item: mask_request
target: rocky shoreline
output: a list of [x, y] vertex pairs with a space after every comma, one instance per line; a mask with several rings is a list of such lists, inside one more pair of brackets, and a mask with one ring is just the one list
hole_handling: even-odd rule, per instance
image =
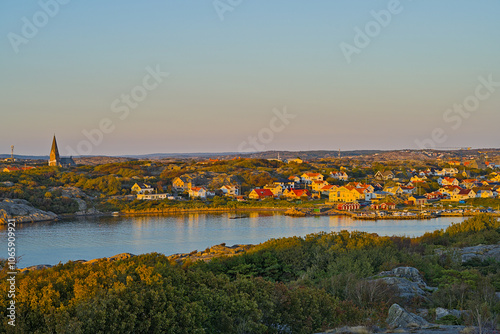
[[[228, 246], [224, 243], [207, 248], [203, 251], [198, 251], [196, 250], [189, 253], [179, 253], [167, 256], [168, 260], [183, 264], [186, 261], [196, 262], [197, 261], [209, 261], [215, 258], [224, 257], [229, 257], [241, 254], [253, 248], [255, 246], [250, 244], [242, 245], [237, 244], [232, 246]], [[112, 261], [123, 260], [137, 256], [130, 253], [122, 253], [109, 257], [100, 258], [89, 260], [76, 260], [71, 262], [77, 262], [85, 264], [91, 264], [103, 260]], [[45, 264], [39, 264], [19, 269], [20, 272], [24, 272], [49, 268], [53, 267], [53, 265]]]
[[34, 208], [28, 201], [20, 199], [4, 199], [0, 204], [0, 225], [7, 224], [11, 221], [18, 223], [29, 223], [45, 221], [53, 221], [58, 219], [58, 215], [52, 212], [48, 212]]

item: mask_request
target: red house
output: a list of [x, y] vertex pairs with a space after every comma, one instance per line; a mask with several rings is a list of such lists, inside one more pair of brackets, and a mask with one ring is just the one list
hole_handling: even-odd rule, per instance
[[257, 199], [274, 198], [274, 195], [271, 190], [267, 189], [254, 189], [249, 195], [248, 197], [252, 199]]
[[337, 209], [343, 211], [350, 211], [359, 210], [360, 208], [360, 204], [355, 202], [350, 202], [352, 203], [344, 203], [338, 204]]
[[373, 204], [369, 207], [373, 210], [395, 210], [396, 206], [396, 204], [394, 203], [380, 203], [376, 204]]

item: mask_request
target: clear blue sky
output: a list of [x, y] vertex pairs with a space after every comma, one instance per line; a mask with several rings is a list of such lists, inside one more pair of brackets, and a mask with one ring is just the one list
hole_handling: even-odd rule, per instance
[[[480, 76], [500, 82], [500, 2], [496, 0], [473, 1], [453, 0], [403, 0], [388, 24], [373, 33], [368, 46], [360, 48], [348, 64], [340, 43], [355, 45], [356, 28], [376, 27], [372, 11], [387, 10], [390, 1], [347, 1], [245, 0], [220, 17], [211, 1], [70, 1], [56, 9], [49, 5], [53, 17], [43, 13], [41, 5], [56, 0], [27, 1], [5, 0], [0, 2], [0, 153], [10, 153], [10, 145], [16, 145], [16, 154], [49, 154], [52, 135], [56, 133], [61, 154], [80, 153], [116, 155], [161, 152], [220, 152], [251, 148], [248, 137], [256, 135], [258, 146], [266, 150], [351, 149], [384, 149], [417, 148], [416, 140], [428, 139], [435, 128], [441, 128], [447, 139], [437, 143], [439, 147], [499, 147], [500, 87], [496, 87], [466, 118], [455, 112], [448, 114], [448, 122], [443, 119], [447, 109], [475, 94]], [[125, 115], [121, 94], [141, 91], [148, 67], [170, 73], [157, 87], [147, 91], [147, 96]], [[274, 121], [274, 132], [270, 135], [275, 109], [285, 108], [296, 117], [283, 127]], [[95, 136], [93, 145], [82, 132], [98, 128], [103, 119], [108, 133]], [[25, 27], [26, 23], [40, 25], [36, 34]], [[488, 90], [479, 88], [483, 96]]]

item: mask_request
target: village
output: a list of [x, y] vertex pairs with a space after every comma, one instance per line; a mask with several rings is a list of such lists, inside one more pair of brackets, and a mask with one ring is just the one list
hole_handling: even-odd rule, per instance
[[74, 213], [139, 212], [157, 208], [234, 208], [252, 208], [289, 210], [285, 213], [293, 216], [316, 215], [349, 215], [362, 219], [412, 219], [451, 215], [472, 215], [485, 212], [500, 214], [500, 166], [497, 153], [472, 152], [464, 151], [460, 153], [418, 152], [404, 151], [339, 157], [308, 156], [308, 161], [297, 157], [273, 158], [233, 157], [147, 160], [127, 159], [105, 163], [100, 160], [83, 160], [60, 157], [55, 136], [54, 136], [48, 161], [14, 159], [13, 153], [0, 167], [0, 196], [5, 199], [23, 198], [39, 208], [65, 214]]
[[[492, 172], [487, 176], [472, 179], [467, 171], [460, 172], [455, 161], [454, 166], [441, 169], [411, 170], [406, 175], [396, 174], [391, 170], [377, 172], [368, 183], [350, 179], [348, 172], [344, 167], [342, 171], [333, 171], [326, 175], [315, 172], [308, 172], [275, 181], [262, 187], [252, 189], [246, 194], [241, 194], [241, 187], [237, 184], [227, 184], [217, 189], [208, 189], [189, 176], [182, 176], [174, 179], [172, 188], [175, 192], [188, 194], [190, 199], [208, 199], [215, 196], [227, 196], [239, 201], [268, 201], [271, 206], [273, 200], [283, 199], [300, 203], [317, 200], [324, 200], [324, 206], [330, 206], [336, 211], [357, 212], [356, 218], [385, 217], [399, 217], [404, 218], [419, 217], [438, 213], [444, 215], [487, 212], [500, 214], [499, 209], [489, 208], [480, 209], [466, 205], [468, 199], [500, 199], [500, 174], [494, 171], [495, 165], [490, 166]], [[168, 198], [172, 200], [183, 198], [167, 194], [154, 194], [155, 190], [146, 184], [136, 183], [131, 190], [137, 193], [137, 198], [147, 200]], [[428, 192], [423, 190], [425, 185], [437, 182], [438, 188]]]

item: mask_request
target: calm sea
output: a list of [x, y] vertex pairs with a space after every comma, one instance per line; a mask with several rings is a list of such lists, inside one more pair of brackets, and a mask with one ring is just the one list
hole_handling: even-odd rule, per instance
[[[185, 253], [206, 248], [221, 243], [232, 244], [257, 244], [273, 238], [300, 236], [323, 231], [327, 232], [345, 230], [351, 231], [355, 230], [387, 235], [419, 236], [427, 232], [445, 228], [453, 222], [462, 222], [465, 218], [451, 217], [428, 220], [398, 220], [362, 221], [342, 216], [333, 216], [296, 218], [285, 216], [280, 212], [250, 212], [247, 218], [229, 219], [236, 215], [232, 213], [210, 214], [189, 214], [161, 216], [123, 217], [91, 217], [70, 219], [53, 222], [26, 224], [18, 224], [16, 228], [16, 252], [21, 258], [18, 264], [20, 268], [38, 264], [51, 264], [64, 263], [70, 260], [91, 259], [112, 256], [124, 252], [138, 254], [157, 252], [169, 255], [177, 253]], [[0, 257], [7, 258], [7, 232], [5, 226], [0, 228], [0, 238], [5, 241]]]

